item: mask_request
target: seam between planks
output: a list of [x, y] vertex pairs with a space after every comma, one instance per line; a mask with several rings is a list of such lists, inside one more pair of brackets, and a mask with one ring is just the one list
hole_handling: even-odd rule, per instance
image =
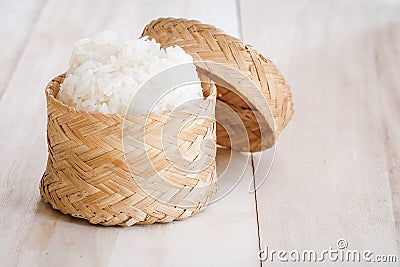
[[[252, 176], [254, 192], [255, 209], [256, 217], [257, 234], [258, 240], [258, 247], [260, 251], [261, 249], [261, 243], [260, 230], [259, 221], [258, 204], [257, 199], [256, 180], [255, 173], [254, 158], [254, 154], [250, 151], [251, 156], [251, 160]], [[238, 22], [238, 30], [239, 38], [243, 40], [243, 34], [242, 17], [241, 13], [240, 0], [235, 0], [236, 4], [236, 10], [237, 14], [236, 14]], [[264, 266], [261, 260], [259, 261], [260, 267]]]
[[[256, 182], [255, 173], [254, 160], [254, 156], [252, 152], [251, 155], [251, 162], [253, 179], [254, 195], [255, 204], [256, 218], [257, 230], [258, 242], [258, 246], [260, 252], [261, 250], [261, 239], [260, 232], [259, 219], [258, 206], [257, 197]], [[261, 267], [263, 266], [263, 262], [260, 260], [259, 262]]]
[[242, 21], [240, 5], [240, 0], [235, 0], [236, 4], [236, 15], [238, 22], [238, 30], [239, 38], [243, 40], [243, 32]]

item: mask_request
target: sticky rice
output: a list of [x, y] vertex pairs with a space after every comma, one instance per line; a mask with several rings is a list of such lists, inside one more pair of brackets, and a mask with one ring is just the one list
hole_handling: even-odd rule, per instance
[[[191, 56], [186, 53], [179, 46], [169, 47], [165, 49], [160, 49], [160, 45], [153, 40], [149, 40], [145, 37], [140, 39], [132, 38], [127, 32], [103, 31], [89, 38], [78, 41], [74, 45], [66, 77], [60, 88], [57, 99], [78, 110], [85, 110], [93, 113], [97, 112], [109, 114], [125, 114], [134, 96], [145, 82], [151, 81], [151, 86], [147, 86], [144, 94], [140, 94], [141, 98], [157, 99], [151, 106], [144, 99], [141, 107], [141, 101], [135, 101], [135, 106], [128, 109], [137, 114], [150, 113], [159, 113], [177, 108], [184, 104], [193, 100], [203, 98], [201, 85]], [[186, 64], [184, 73], [179, 74], [185, 76], [185, 80], [190, 80], [192, 83], [167, 90], [165, 86], [169, 82], [162, 78], [154, 79], [154, 75], [182, 64]]]

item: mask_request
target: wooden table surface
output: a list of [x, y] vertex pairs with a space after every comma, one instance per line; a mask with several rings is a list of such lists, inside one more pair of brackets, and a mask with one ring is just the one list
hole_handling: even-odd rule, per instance
[[[0, 84], [0, 266], [261, 266], [272, 266], [286, 264], [277, 261], [260, 263], [257, 255], [260, 246], [276, 250], [321, 250], [335, 247], [338, 239], [345, 238], [349, 249], [370, 250], [376, 254], [395, 255], [399, 252], [400, 240], [400, 2], [387, 0], [350, 1], [286, 0], [277, 1], [249, 0], [156, 1], [152, 0], [85, 0], [81, 1], [43, 0], [37, 1], [8, 0], [0, 2], [1, 65]], [[280, 137], [276, 150], [275, 159], [267, 179], [255, 193], [248, 192], [254, 176], [258, 185], [268, 172], [273, 151], [251, 154], [232, 153], [232, 163], [226, 171], [226, 177], [235, 177], [239, 171], [244, 171], [243, 179], [228, 195], [210, 206], [206, 211], [184, 221], [126, 228], [93, 226], [84, 221], [60, 214], [41, 202], [38, 187], [46, 162], [46, 108], [44, 88], [49, 80], [66, 69], [73, 42], [104, 29], [121, 29], [130, 31], [139, 36], [144, 25], [160, 16], [188, 17], [213, 24], [251, 44], [277, 65], [292, 88], [295, 106], [295, 115]], [[219, 169], [223, 168], [230, 156], [229, 151], [219, 150], [217, 158]], [[229, 179], [221, 181], [221, 188], [229, 184]], [[382, 266], [371, 262], [368, 266]], [[397, 266], [399, 262], [386, 265]], [[319, 264], [332, 264], [328, 261]]]

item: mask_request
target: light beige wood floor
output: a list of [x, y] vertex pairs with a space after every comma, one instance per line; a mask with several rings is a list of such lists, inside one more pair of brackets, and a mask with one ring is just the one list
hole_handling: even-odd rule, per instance
[[[214, 1], [96, 0], [70, 1], [52, 0], [34, 1], [0, 1], [0, 58], [2, 63], [0, 77], [0, 266], [259, 266], [258, 249], [266, 245], [274, 250], [313, 249], [318, 251], [334, 247], [339, 238], [345, 238], [351, 249], [370, 250], [377, 254], [393, 255], [399, 252], [400, 240], [400, 1], [378, 0], [328, 1], [308, 0], [296, 1], [226, 0]], [[97, 227], [54, 211], [40, 201], [38, 183], [46, 164], [46, 109], [43, 88], [51, 78], [65, 71], [73, 42], [103, 29], [119, 29], [128, 30], [139, 36], [144, 25], [160, 16], [188, 17], [217, 25], [229, 33], [241, 37], [277, 64], [293, 89], [296, 115], [281, 136], [277, 145], [274, 163], [266, 180], [255, 194], [248, 191], [254, 175], [258, 186], [268, 172], [273, 150], [252, 155], [233, 153], [226, 178], [244, 170], [243, 179], [231, 193], [195, 217], [165, 225], [135, 226], [128, 228], [113, 228]], [[220, 169], [229, 159], [229, 152], [220, 150], [217, 158]], [[263, 262], [265, 266], [282, 264], [278, 262]], [[222, 188], [230, 181], [222, 181]]]

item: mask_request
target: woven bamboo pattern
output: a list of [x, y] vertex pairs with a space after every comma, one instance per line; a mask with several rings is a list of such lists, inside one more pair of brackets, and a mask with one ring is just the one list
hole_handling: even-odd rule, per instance
[[153, 37], [164, 47], [179, 45], [193, 57], [202, 85], [204, 99], [197, 105], [186, 106], [173, 111], [142, 116], [94, 113], [79, 111], [58, 101], [56, 96], [66, 74], [55, 77], [46, 88], [46, 95], [48, 115], [47, 138], [49, 155], [46, 169], [40, 184], [40, 193], [44, 201], [63, 213], [85, 219], [94, 224], [129, 226], [135, 224], [149, 224], [184, 219], [203, 210], [216, 192], [216, 165], [215, 160], [216, 144], [242, 151], [260, 151], [272, 146], [281, 131], [292, 117], [293, 111], [292, 97], [289, 87], [275, 66], [251, 47], [213, 26], [187, 19], [160, 18], [146, 26], [141, 36]]
[[[129, 226], [135, 224], [148, 224], [182, 219], [197, 213], [205, 208], [211, 197], [216, 191], [215, 148], [216, 137], [214, 116], [215, 102], [215, 86], [211, 81], [202, 83], [203, 90], [208, 97], [198, 106], [185, 108], [181, 111], [163, 113], [159, 115], [152, 114], [146, 118], [146, 124], [142, 126], [140, 118], [111, 114], [90, 113], [67, 106], [55, 99], [65, 75], [60, 75], [51, 81], [46, 88], [46, 96], [48, 112], [47, 138], [49, 155], [46, 169], [40, 184], [40, 193], [44, 201], [63, 213], [85, 219], [94, 224]], [[172, 133], [167, 131], [164, 135], [179, 142], [161, 143], [161, 132], [167, 121], [173, 126], [186, 119], [190, 119], [178, 136], [167, 136]], [[189, 170], [197, 168], [195, 158], [206, 157], [206, 161], [202, 163], [203, 169], [193, 173], [176, 166], [184, 164]], [[173, 155], [180, 154], [185, 156], [186, 161], [181, 158], [168, 158], [164, 153], [163, 145], [167, 145]], [[207, 145], [205, 151], [200, 151], [200, 144], [206, 141]], [[138, 132], [144, 129], [144, 135], [140, 136]], [[211, 119], [195, 119], [198, 117], [207, 117]], [[123, 131], [125, 140], [123, 144]]]
[[[220, 124], [217, 128], [217, 138], [218, 144], [242, 151], [261, 151], [274, 145], [279, 134], [289, 121], [293, 114], [292, 96], [288, 85], [273, 63], [265, 58], [249, 45], [243, 44], [241, 40], [228, 34], [212, 25], [203, 24], [198, 21], [179, 18], [160, 18], [149, 23], [145, 28], [142, 35], [154, 39], [164, 47], [179, 45], [192, 56], [198, 69], [206, 72], [217, 84], [218, 100], [228, 104], [231, 108], [237, 112], [247, 130], [247, 135], [232, 139], [243, 141], [236, 141], [233, 145], [227, 133]], [[227, 120], [219, 117], [225, 115], [216, 113], [217, 120]], [[235, 129], [236, 125], [225, 125], [223, 126]], [[237, 120], [231, 123], [238, 124]]]

